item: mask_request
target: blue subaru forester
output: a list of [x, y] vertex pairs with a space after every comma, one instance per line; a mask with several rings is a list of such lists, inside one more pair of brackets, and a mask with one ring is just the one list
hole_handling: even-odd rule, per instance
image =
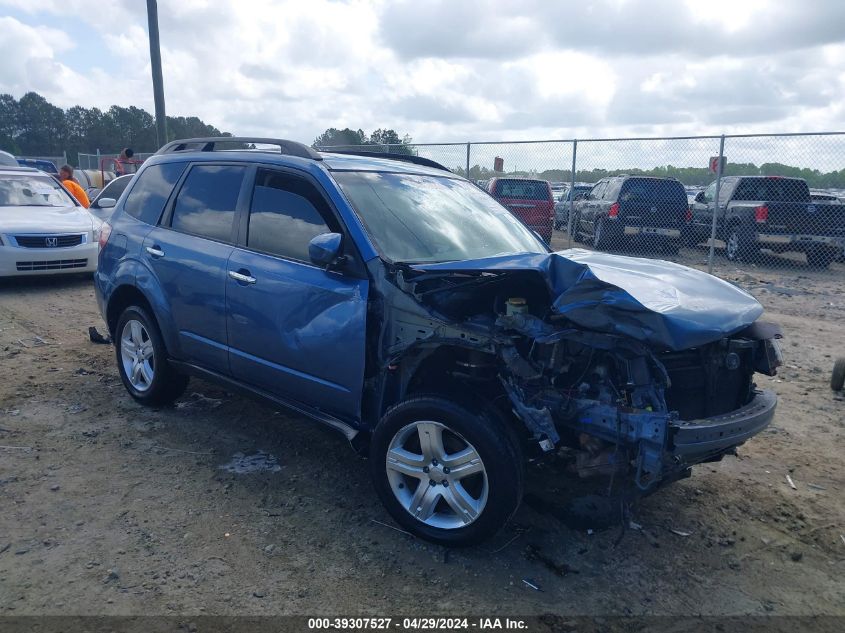
[[342, 432], [357, 450], [368, 453], [374, 487], [396, 521], [415, 534], [442, 544], [469, 545], [491, 535], [507, 521], [521, 502], [525, 466], [531, 458], [568, 459], [571, 472], [612, 482], [611, 492], [627, 499], [688, 475], [693, 464], [716, 461], [762, 430], [774, 416], [776, 396], [755, 386], [755, 371], [772, 376], [781, 362], [778, 327], [758, 320], [763, 308], [747, 293], [710, 275], [672, 263], [576, 250], [552, 253], [543, 241], [485, 192], [434, 162], [417, 156], [319, 152], [296, 142], [275, 139], [211, 138], [170, 142], [143, 165], [102, 230], [95, 294], [115, 344], [118, 372], [129, 394], [144, 405], [165, 406], [180, 397], [191, 374], [292, 409]]

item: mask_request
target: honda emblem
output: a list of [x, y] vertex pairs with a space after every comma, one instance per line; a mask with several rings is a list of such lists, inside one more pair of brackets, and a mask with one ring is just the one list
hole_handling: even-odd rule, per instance
[[45, 238], [46, 247], [57, 247], [58, 245], [58, 238], [56, 237], [49, 237]]

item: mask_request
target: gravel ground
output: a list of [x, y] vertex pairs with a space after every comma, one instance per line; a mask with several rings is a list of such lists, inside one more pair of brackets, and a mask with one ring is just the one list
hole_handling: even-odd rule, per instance
[[[840, 264], [826, 272], [739, 271], [721, 262], [716, 272], [752, 291], [767, 308], [766, 318], [784, 326], [786, 365], [777, 378], [759, 377], [759, 384], [776, 389], [781, 399], [774, 425], [720, 463], [697, 466], [692, 476], [638, 503], [633, 528], [570, 526], [556, 518], [555, 505], [568, 495], [569, 482], [558, 476], [554, 464], [531, 468], [528, 481], [531, 498], [502, 532], [480, 547], [451, 551], [419, 541], [399, 531], [381, 507], [369, 483], [365, 464], [341, 438], [305, 419], [259, 405], [195, 379], [174, 408], [147, 411], [130, 400], [117, 377], [112, 347], [88, 342], [87, 326], [102, 326], [89, 279], [28, 279], [0, 284], [0, 615], [178, 614], [182, 615], [373, 614], [742, 614], [845, 615], [845, 453], [842, 449], [845, 399], [827, 387], [834, 357], [845, 354], [845, 295]], [[704, 251], [683, 251], [683, 261], [701, 266]]]

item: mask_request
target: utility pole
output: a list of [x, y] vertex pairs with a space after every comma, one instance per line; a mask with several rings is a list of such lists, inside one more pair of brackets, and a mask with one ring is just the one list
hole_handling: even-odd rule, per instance
[[149, 40], [155, 111], [157, 144], [159, 148], [167, 143], [167, 131], [161, 60], [158, 21], [157, 0], [147, 0], [147, 7]]

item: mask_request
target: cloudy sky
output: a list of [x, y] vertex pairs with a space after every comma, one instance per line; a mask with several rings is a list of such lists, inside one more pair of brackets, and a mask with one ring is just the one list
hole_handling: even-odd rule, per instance
[[[393, 128], [421, 142], [744, 132], [842, 130], [845, 124], [845, 0], [238, 0], [158, 0], [167, 111], [172, 115], [196, 115], [221, 129], [243, 135], [283, 136], [309, 142], [327, 127]], [[18, 97], [33, 89], [61, 107], [135, 105], [153, 111], [144, 0], [0, 0], [0, 90]]]

